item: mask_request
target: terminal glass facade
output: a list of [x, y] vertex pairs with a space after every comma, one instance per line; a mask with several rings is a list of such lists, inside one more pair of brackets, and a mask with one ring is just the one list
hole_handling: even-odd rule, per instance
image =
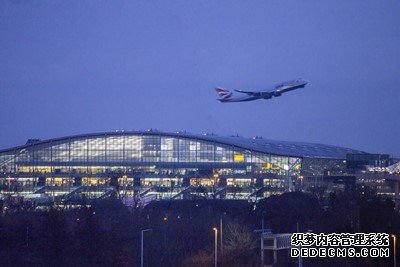
[[349, 152], [356, 153], [357, 151], [330, 146], [304, 143], [294, 143], [266, 140], [259, 138], [225, 137], [173, 133], [151, 132], [123, 132], [80, 135], [42, 141], [35, 140], [25, 145], [0, 151], [0, 199], [6, 196], [43, 197], [62, 197], [62, 202], [73, 199], [77, 195], [93, 198], [105, 197], [116, 191], [127, 202], [138, 203], [127, 199], [138, 196], [143, 199], [156, 197], [179, 199], [194, 195], [206, 197], [243, 199], [273, 195], [292, 190], [302, 176], [320, 176], [329, 172], [337, 175], [342, 173], [346, 167], [345, 155]]
[[127, 173], [135, 171], [155, 173], [161, 172], [170, 173], [175, 173], [184, 167], [186, 173], [191, 167], [197, 170], [215, 168], [227, 173], [253, 173], [272, 173], [284, 175], [289, 168], [294, 172], [299, 172], [301, 158], [270, 155], [249, 150], [226, 144], [195, 139], [173, 137], [158, 135], [106, 135], [100, 136], [73, 138], [61, 140], [56, 140], [43, 143], [33, 144], [29, 146], [0, 154], [0, 166], [3, 173], [88, 173], [92, 174], [101, 173]]

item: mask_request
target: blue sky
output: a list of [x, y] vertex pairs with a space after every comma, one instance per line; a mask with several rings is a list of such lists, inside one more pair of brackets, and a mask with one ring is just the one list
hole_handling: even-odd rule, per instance
[[[263, 136], [270, 139], [324, 143], [343, 146], [366, 151], [400, 156], [400, 2], [396, 1], [242, 1], [142, 1], [1, 1], [0, 7], [0, 149], [22, 144], [29, 138], [49, 138], [91, 132], [155, 128], [166, 131], [186, 130], [195, 133], [212, 132], [222, 135]], [[271, 100], [232, 104], [219, 104], [213, 87], [222, 86], [231, 89], [262, 90], [282, 81], [302, 77], [310, 82], [307, 87]]]

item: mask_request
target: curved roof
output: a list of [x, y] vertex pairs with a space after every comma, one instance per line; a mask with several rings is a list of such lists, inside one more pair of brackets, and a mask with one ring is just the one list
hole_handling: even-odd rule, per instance
[[267, 139], [260, 137], [249, 138], [237, 136], [220, 136], [213, 134], [193, 134], [185, 132], [165, 132], [154, 130], [149, 130], [145, 131], [123, 131], [83, 134], [45, 140], [43, 141], [37, 141], [21, 146], [0, 150], [0, 153], [5, 152], [10, 152], [17, 149], [27, 148], [33, 145], [39, 145], [57, 141], [104, 136], [142, 135], [152, 135], [172, 137], [187, 138], [201, 140], [229, 145], [241, 148], [268, 154], [296, 157], [317, 158], [346, 159], [346, 154], [351, 153], [363, 154], [367, 153], [352, 149], [328, 145], [313, 143], [299, 142], [279, 141]]

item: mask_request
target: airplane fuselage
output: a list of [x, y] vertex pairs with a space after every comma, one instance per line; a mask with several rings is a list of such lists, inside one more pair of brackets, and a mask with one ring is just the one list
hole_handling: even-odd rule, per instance
[[298, 80], [293, 80], [276, 85], [269, 91], [250, 91], [234, 90], [237, 92], [243, 94], [234, 96], [233, 93], [226, 89], [222, 88], [215, 88], [221, 99], [216, 99], [222, 103], [233, 102], [243, 102], [252, 101], [260, 99], [270, 99], [274, 97], [278, 97], [282, 95], [282, 93], [295, 90], [300, 88], [304, 88], [308, 82], [301, 79], [296, 79]]
[[242, 102], [251, 101], [259, 99], [262, 99], [258, 97], [234, 97], [236, 98], [228, 99], [216, 99], [222, 103], [229, 102]]

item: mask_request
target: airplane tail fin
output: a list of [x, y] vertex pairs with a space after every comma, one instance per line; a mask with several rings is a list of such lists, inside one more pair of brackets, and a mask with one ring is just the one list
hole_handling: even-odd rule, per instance
[[226, 89], [219, 87], [215, 88], [215, 89], [220, 98], [219, 100], [227, 100], [232, 96], [232, 92]]

